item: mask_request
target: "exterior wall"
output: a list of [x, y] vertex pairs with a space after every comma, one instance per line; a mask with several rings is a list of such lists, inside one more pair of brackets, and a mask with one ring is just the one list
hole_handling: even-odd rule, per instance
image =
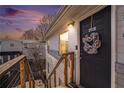
[[[74, 66], [75, 66], [74, 69], [75, 67], [74, 75], [74, 79], [77, 85], [79, 84], [79, 72], [78, 74], [79, 70], [79, 60], [78, 55], [79, 57], [78, 49], [79, 51], [78, 37], [79, 39], [78, 30], [78, 22], [75, 20], [74, 20], [75, 22], [74, 26], [70, 29], [68, 30], [69, 34], [68, 38], [69, 36], [69, 47], [68, 51], [71, 52], [72, 50], [75, 54], [75, 59], [74, 63], [75, 61]], [[76, 50], [76, 48], [77, 48], [77, 49]]]
[[[16, 51], [22, 51], [22, 47], [23, 47], [22, 43], [18, 41], [2, 41], [1, 46], [1, 52], [6, 52], [6, 51], [8, 52], [11, 51], [9, 52], [13, 51], [11, 52]], [[14, 46], [11, 46], [12, 45]]]
[[57, 33], [53, 35], [54, 36], [49, 39], [50, 50], [60, 51], [59, 50], [59, 33]]
[[[0, 56], [1, 64], [7, 61], [12, 59], [11, 55], [12, 56], [13, 56], [14, 59], [18, 54], [22, 52], [22, 48], [23, 46], [22, 42], [18, 41], [8, 41], [10, 40], [6, 41], [2, 40], [4, 41], [0, 41]], [[11, 44], [12, 44], [12, 45], [11, 46]]]
[[124, 87], [124, 6], [118, 6], [117, 9], [117, 22], [116, 20], [117, 24], [117, 56], [116, 71], [116, 87]]

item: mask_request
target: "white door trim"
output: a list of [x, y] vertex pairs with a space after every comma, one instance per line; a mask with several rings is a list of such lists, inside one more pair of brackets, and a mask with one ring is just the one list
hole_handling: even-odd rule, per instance
[[117, 34], [116, 29], [116, 13], [117, 15], [116, 10], [116, 6], [114, 5], [112, 6], [111, 7], [111, 87], [114, 88], [115, 88], [115, 67], [116, 61], [116, 57], [117, 51], [116, 53], [117, 49], [116, 51], [117, 48], [116, 44], [117, 42], [117, 41], [116, 32]]

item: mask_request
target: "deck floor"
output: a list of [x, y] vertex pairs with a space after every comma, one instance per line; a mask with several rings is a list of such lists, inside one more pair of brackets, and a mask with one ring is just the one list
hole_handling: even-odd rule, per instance
[[[44, 83], [43, 85], [42, 80], [35, 80], [35, 88], [45, 88]], [[26, 82], [26, 88], [29, 88], [29, 82]], [[16, 88], [20, 88], [20, 85], [16, 87]]]

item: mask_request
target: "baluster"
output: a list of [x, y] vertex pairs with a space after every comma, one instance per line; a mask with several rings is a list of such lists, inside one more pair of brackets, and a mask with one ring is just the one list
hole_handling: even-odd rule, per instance
[[35, 84], [34, 80], [31, 80], [31, 88], [35, 88]]
[[56, 87], [56, 71], [55, 69], [54, 76], [54, 87]]
[[62, 55], [64, 56], [64, 83], [66, 87], [67, 85], [67, 78], [68, 80], [67, 73], [67, 55], [66, 54]]
[[33, 79], [32, 78], [31, 72], [30, 65], [27, 61], [27, 59], [25, 62], [27, 65], [26, 64], [27, 68], [28, 72], [27, 70], [28, 74], [29, 85], [29, 88], [34, 88], [35, 87], [35, 83]]
[[74, 53], [73, 53], [71, 54], [70, 55], [70, 62], [71, 60], [70, 65], [70, 82], [73, 82], [74, 78]]
[[31, 74], [29, 69], [29, 65], [27, 61], [26, 60], [27, 68], [28, 71], [27, 71], [29, 83], [29, 88], [32, 88], [32, 83]]
[[51, 88], [51, 77], [48, 81], [48, 88]]

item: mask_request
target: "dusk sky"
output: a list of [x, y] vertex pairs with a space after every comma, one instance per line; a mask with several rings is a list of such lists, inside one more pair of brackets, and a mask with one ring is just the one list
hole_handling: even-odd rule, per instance
[[51, 6], [53, 5], [47, 5], [49, 6], [43, 5], [21, 5], [15, 6], [11, 5], [9, 6], [0, 6], [0, 39], [5, 38], [3, 37], [9, 36], [10, 38], [17, 39], [21, 36], [24, 31], [30, 29], [35, 28], [38, 23], [39, 25], [39, 20], [43, 18], [42, 17], [49, 14], [50, 15], [51, 15], [55, 16], [60, 8], [62, 6], [55, 5]]

